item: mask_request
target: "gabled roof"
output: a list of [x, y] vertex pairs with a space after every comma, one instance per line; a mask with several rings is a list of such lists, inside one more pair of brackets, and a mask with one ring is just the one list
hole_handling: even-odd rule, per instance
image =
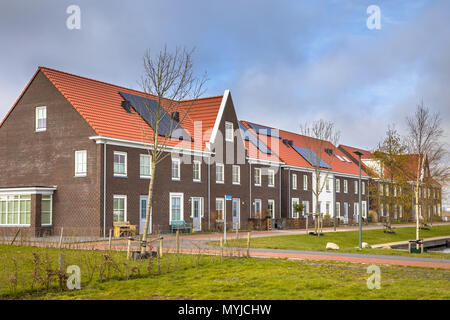
[[[111, 138], [129, 140], [137, 142], [149, 142], [148, 137], [152, 135], [153, 130], [133, 108], [131, 113], [127, 113], [120, 103], [124, 100], [119, 91], [156, 100], [155, 96], [148, 95], [142, 92], [91, 79], [48, 68], [44, 67], [39, 67], [35, 75], [40, 71], [44, 74], [77, 111], [99, 136]], [[207, 97], [194, 100], [187, 100], [179, 103], [176, 110], [182, 115], [184, 110], [191, 106], [190, 112], [184, 120], [181, 126], [194, 138], [194, 121], [202, 121], [202, 130], [203, 140], [201, 146], [191, 142], [174, 139], [169, 139], [167, 145], [172, 146], [181, 144], [184, 148], [206, 150], [206, 144], [209, 140], [210, 133], [215, 123], [223, 96]]]
[[[281, 138], [274, 139], [266, 138], [264, 135], [258, 134], [254, 131], [260, 139], [265, 139], [270, 142], [268, 145], [271, 150], [275, 150], [275, 152], [283, 162], [287, 165], [301, 168], [314, 169], [314, 166], [310, 164], [307, 160], [291, 147], [282, 142], [284, 139], [292, 141], [294, 146], [302, 148], [312, 149], [316, 146], [320, 145], [324, 148], [332, 149], [334, 153], [333, 157], [324, 152], [321, 153], [321, 157], [332, 169], [321, 169], [325, 171], [328, 170], [338, 173], [355, 175], [359, 175], [359, 167], [353, 162], [342, 161], [335, 156], [337, 155], [341, 157], [345, 156], [343, 152], [336, 147], [331, 143], [327, 141], [323, 141], [295, 133], [266, 126], [247, 121], [241, 121], [246, 127], [251, 129], [251, 124], [266, 127], [272, 130], [276, 130]], [[363, 177], [368, 175], [364, 172], [362, 172]], [[272, 143], [277, 143], [277, 146], [273, 146]]]

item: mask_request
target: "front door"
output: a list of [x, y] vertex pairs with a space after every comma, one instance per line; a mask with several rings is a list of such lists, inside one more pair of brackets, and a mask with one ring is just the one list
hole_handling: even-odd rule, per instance
[[349, 212], [348, 203], [344, 203], [344, 223], [347, 224], [348, 224], [348, 216]]
[[195, 232], [201, 231], [201, 227], [202, 209], [202, 198], [192, 198], [192, 211], [191, 213], [193, 221], [193, 228]]
[[[144, 231], [146, 216], [146, 212], [147, 208], [148, 198], [147, 196], [141, 196], [140, 199], [140, 226], [139, 231], [141, 235], [142, 233], [143, 235]], [[150, 213], [150, 219], [149, 223], [148, 234], [151, 234], [152, 232], [152, 225], [151, 216], [152, 216]]]
[[240, 229], [240, 199], [236, 198], [233, 198], [232, 203], [232, 222], [233, 230]]

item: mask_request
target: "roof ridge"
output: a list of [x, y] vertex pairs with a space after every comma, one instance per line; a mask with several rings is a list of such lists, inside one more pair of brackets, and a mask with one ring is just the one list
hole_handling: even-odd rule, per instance
[[[46, 70], [56, 72], [67, 75], [76, 77], [82, 79], [91, 81], [110, 86], [122, 89], [124, 89], [136, 92], [145, 95], [149, 95], [154, 97], [158, 97], [156, 95], [148, 93], [138, 90], [130, 88], [120, 85], [118, 85], [104, 81], [71, 73], [64, 71], [63, 71], [56, 69], [43, 66], [39, 66], [37, 70]], [[214, 98], [223, 97], [223, 95], [217, 95], [215, 96], [206, 97], [202, 97], [195, 99], [191, 99], [177, 101], [180, 103], [181, 102], [186, 102], [195, 100], [210, 99]]]

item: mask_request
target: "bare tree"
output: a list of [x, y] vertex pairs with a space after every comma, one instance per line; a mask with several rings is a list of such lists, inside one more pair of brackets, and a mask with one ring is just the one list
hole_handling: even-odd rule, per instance
[[175, 52], [169, 52], [165, 46], [157, 55], [152, 56], [149, 49], [143, 56], [144, 73], [140, 82], [143, 92], [148, 95], [150, 100], [156, 101], [156, 105], [152, 107], [150, 103], [146, 106], [152, 128], [150, 132], [143, 127], [143, 134], [149, 143], [148, 152], [150, 156], [151, 170], [152, 177], [149, 182], [145, 224], [141, 244], [141, 254], [145, 254], [152, 205], [154, 185], [156, 175], [157, 165], [171, 154], [167, 151], [168, 143], [174, 139], [179, 139], [179, 135], [175, 134], [181, 127], [195, 102], [203, 93], [203, 89], [206, 82], [206, 73], [202, 78], [194, 75], [192, 55], [195, 49], [189, 50], [176, 48]]
[[423, 101], [417, 107], [414, 115], [407, 118], [408, 133], [406, 140], [408, 144], [409, 152], [414, 155], [416, 171], [415, 174], [415, 185], [414, 185], [416, 220], [416, 240], [419, 240], [419, 197], [420, 189], [423, 181], [424, 169], [424, 165], [427, 159], [430, 169], [430, 178], [434, 178], [442, 181], [448, 178], [448, 164], [443, 164], [442, 160], [446, 157], [447, 153], [445, 145], [442, 141], [444, 131], [441, 126], [441, 117], [439, 113], [431, 113], [429, 109], [425, 107]]
[[403, 208], [408, 207], [409, 196], [408, 189], [408, 179], [405, 173], [405, 167], [407, 159], [405, 155], [407, 152], [407, 147], [398, 133], [393, 127], [389, 127], [382, 142], [380, 142], [374, 154], [374, 158], [380, 162], [380, 167], [381, 169], [379, 173], [380, 184], [384, 187], [384, 183], [387, 183], [388, 189], [386, 189], [391, 191], [385, 193], [385, 201], [381, 201], [388, 204], [388, 208], [390, 208], [387, 218], [387, 225], [389, 226], [391, 222], [391, 212], [396, 213], [395, 211], [399, 205]]
[[327, 159], [326, 163], [331, 167], [335, 157], [336, 146], [337, 146], [340, 136], [340, 132], [335, 130], [334, 123], [321, 119], [310, 124], [306, 123], [300, 127], [300, 133], [305, 136], [310, 137], [306, 139], [306, 144], [309, 160], [314, 168], [314, 174], [315, 184], [312, 191], [316, 201], [314, 210], [316, 214], [320, 214], [319, 201], [319, 197], [328, 181], [329, 170], [326, 170], [326, 166], [323, 159]]

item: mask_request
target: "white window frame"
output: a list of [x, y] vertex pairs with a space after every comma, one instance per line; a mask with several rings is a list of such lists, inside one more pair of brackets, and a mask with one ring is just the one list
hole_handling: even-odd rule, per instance
[[169, 193], [169, 224], [170, 226], [173, 220], [172, 217], [172, 198], [177, 197], [181, 198], [180, 201], [180, 220], [184, 220], [184, 193], [171, 193], [173, 192]]
[[310, 209], [309, 206], [309, 201], [302, 201], [302, 203], [304, 207], [303, 213], [302, 211], [303, 216], [307, 216], [305, 215], [308, 214]]
[[234, 142], [234, 126], [232, 122], [225, 121], [225, 141], [230, 142]]
[[261, 186], [261, 179], [262, 181], [261, 172], [261, 168], [254, 168], [254, 185], [257, 186]]
[[366, 193], [366, 184], [363, 180], [361, 184], [362, 188], [362, 195], [365, 195]]
[[[217, 207], [218, 202], [222, 204], [222, 210], [221, 208], [222, 215], [221, 219], [218, 219], [219, 220], [223, 220], [224, 218], [225, 203], [225, 199], [223, 198], [216, 198], [215, 207], [216, 214], [218, 210], [218, 205]], [[217, 219], [217, 217], [215, 218]]]
[[[35, 112], [35, 132], [45, 132], [47, 128], [47, 107], [45, 106], [39, 106], [41, 107], [36, 107]], [[40, 128], [38, 127], [40, 118], [41, 119], [46, 119], [45, 120], [45, 127]], [[42, 118], [39, 116], [40, 111], [44, 111], [44, 117]]]
[[306, 191], [308, 190], [308, 177], [305, 173], [303, 176], [303, 190]]
[[[52, 226], [53, 207], [53, 196], [51, 195], [42, 195], [41, 198], [41, 226]], [[47, 200], [49, 199], [44, 199], [44, 197], [50, 197], [50, 213], [49, 211], [50, 217], [50, 222], [47, 224], [42, 223], [42, 200]]]
[[328, 200], [325, 205], [325, 214], [326, 214], [330, 215], [331, 213], [331, 204]]
[[297, 190], [297, 182], [298, 182], [297, 178], [297, 174], [292, 174], [292, 188], [293, 190]]
[[190, 217], [193, 218], [194, 218], [194, 200], [200, 200], [199, 203], [200, 204], [199, 213], [201, 219], [204, 218], [204, 198], [202, 197], [191, 197], [191, 213]]
[[271, 217], [273, 219], [275, 219], [275, 200], [271, 199], [269, 199], [268, 202], [268, 210], [270, 206], [270, 204], [272, 204], [272, 208]]
[[[254, 213], [255, 217], [256, 217], [262, 217], [262, 200], [260, 199], [254, 199]], [[259, 216], [258, 215], [258, 213], [256, 209], [256, 204], [259, 203], [259, 210], [260, 208]]]
[[354, 193], [357, 194], [358, 194], [359, 185], [359, 181], [355, 180], [354, 183]]
[[268, 187], [275, 187], [275, 171], [271, 169], [268, 169]]
[[347, 194], [348, 192], [348, 180], [343, 180], [344, 184], [344, 193]]
[[341, 184], [340, 183], [340, 179], [336, 179], [336, 180], [335, 184], [336, 182], [335, 190], [336, 188], [336, 193], [340, 193], [341, 187], [340, 189]]
[[327, 178], [326, 185], [326, 192], [331, 192], [331, 178]]
[[[79, 151], [75, 151], [75, 177], [86, 177], [87, 175], [87, 150], [77, 150]], [[82, 155], [82, 160], [81, 164], [82, 170], [80, 171], [78, 171], [78, 169], [80, 165], [78, 157], [78, 155]]]
[[[150, 179], [152, 174], [151, 165], [152, 159], [151, 155], [147, 154], [140, 154], [140, 168], [139, 166], [140, 174], [140, 178], [143, 179]], [[143, 164], [143, 158], [148, 158], [149, 160], [149, 175], [143, 174], [141, 168], [142, 170]]]
[[[113, 157], [113, 165], [114, 177], [127, 177], [127, 152], [115, 151], [114, 150]], [[115, 163], [114, 161], [115, 155], [124, 156], [124, 173], [116, 173], [115, 170]]]
[[[201, 182], [201, 161], [197, 160], [194, 160], [193, 163], [193, 181], [196, 182]], [[198, 178], [195, 177], [196, 167], [197, 165], [198, 167]]]
[[114, 220], [114, 200], [119, 199], [124, 199], [124, 222], [128, 221], [127, 220], [127, 196], [125, 195], [113, 195], [113, 222]]
[[[240, 166], [238, 165], [233, 165], [232, 168], [232, 184], [235, 185], [240, 185]], [[237, 177], [237, 181], [236, 182], [235, 177]], [[237, 169], [237, 172], [234, 171]]]
[[[178, 158], [172, 158], [171, 167], [171, 173], [172, 181], [180, 181], [181, 177], [181, 160]], [[174, 171], [173, 167], [174, 163], [177, 163], [177, 169], [178, 177], [174, 176]]]
[[[5, 202], [5, 213], [4, 211], [5, 222], [6, 223], [2, 224], [0, 219], [0, 226], [5, 227], [29, 227], [31, 224], [31, 195], [29, 194], [17, 195], [10, 194], [0, 195], [1, 202]], [[30, 218], [30, 223], [26, 223], [24, 224], [20, 223], [22, 212], [20, 211], [20, 207], [21, 201], [29, 201], [30, 203], [30, 214], [29, 212]], [[17, 202], [17, 207], [18, 211], [13, 213], [17, 214], [18, 219], [18, 223], [8, 223], [9, 217], [9, 210], [8, 205], [9, 207], [9, 202], [13, 202]], [[21, 199], [21, 197], [26, 197], [30, 199]]]
[[340, 218], [341, 216], [341, 204], [340, 202], [336, 202], [336, 207], [335, 211], [336, 211], [335, 213], [336, 217]]
[[[295, 219], [299, 218], [299, 213], [296, 213], [293, 206], [295, 202], [296, 203], [300, 203], [299, 198], [292, 198], [291, 201], [291, 216], [294, 220]], [[295, 216], [296, 215], [298, 216]]]
[[[225, 171], [224, 164], [218, 163], [216, 165], [216, 183], [220, 184], [224, 184], [225, 182]], [[220, 170], [221, 178], [223, 179], [219, 180], [218, 177], [218, 169], [221, 168]]]

